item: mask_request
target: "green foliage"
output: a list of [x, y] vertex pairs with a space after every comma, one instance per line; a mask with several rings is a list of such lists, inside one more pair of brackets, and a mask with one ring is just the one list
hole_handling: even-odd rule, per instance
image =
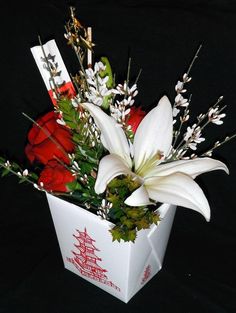
[[107, 76], [108, 76], [108, 80], [106, 84], [107, 88], [113, 88], [114, 84], [113, 80], [113, 76], [111, 66], [109, 61], [107, 57], [101, 57], [101, 62], [106, 66], [105, 70], [100, 72], [100, 76], [103, 78]]
[[1, 176], [3, 177], [8, 175], [10, 172], [8, 168], [2, 168]]
[[101, 204], [102, 198], [95, 193], [94, 188], [99, 161], [103, 155], [104, 149], [102, 145], [95, 135], [94, 130], [95, 125], [90, 114], [79, 104], [77, 108], [73, 106], [72, 101], [69, 99], [63, 98], [58, 103], [58, 110], [62, 112], [63, 119], [68, 127], [72, 130], [73, 140], [75, 144], [75, 148], [69, 169], [73, 164], [74, 159], [78, 162], [78, 167], [76, 170], [77, 179], [75, 182], [67, 184], [67, 186], [71, 192], [70, 194], [70, 198], [80, 204], [98, 208]]
[[[106, 85], [108, 89], [113, 88], [114, 84], [112, 71], [110, 63], [107, 57], [101, 57], [101, 62], [106, 66], [105, 70], [101, 71], [100, 72], [99, 74], [101, 78], [108, 76], [108, 80], [106, 84]], [[100, 106], [105, 110], [109, 108], [111, 99], [112, 99], [112, 95], [106, 95], [108, 96], [104, 96], [102, 105]]]
[[37, 183], [38, 177], [38, 176], [36, 173], [32, 172], [27, 172], [27, 174], [24, 174], [24, 171], [19, 164], [15, 162], [11, 162], [11, 163], [4, 158], [2, 157], [0, 157], [0, 169], [1, 177], [4, 177], [10, 175], [16, 175], [19, 179], [18, 183], [23, 183], [27, 182], [33, 184]]
[[[75, 155], [75, 159], [79, 160], [83, 163], [84, 162], [96, 165], [98, 165], [100, 159], [103, 152], [103, 147], [101, 143], [96, 138], [92, 129], [95, 123], [91, 122], [92, 118], [89, 114], [87, 114], [82, 107], [75, 108], [72, 103], [71, 99], [62, 98], [58, 103], [58, 108], [62, 113], [63, 119], [68, 127], [72, 130], [73, 134], [73, 140], [76, 146]], [[92, 168], [88, 168], [86, 172], [90, 172]], [[85, 166], [85, 164], [82, 165]]]
[[113, 239], [113, 241], [117, 240], [119, 243], [121, 240], [121, 239], [125, 241], [126, 242], [130, 241], [133, 242], [135, 241], [137, 234], [136, 230], [134, 229], [130, 230], [124, 227], [116, 226], [114, 228], [109, 231], [111, 232]]
[[74, 181], [66, 184], [67, 187], [70, 191], [81, 190], [82, 188], [81, 184], [79, 184], [77, 180]]
[[81, 189], [77, 190], [70, 194], [70, 196], [65, 199], [73, 202], [74, 200], [77, 205], [86, 206], [84, 207], [89, 208], [94, 211], [95, 214], [96, 212], [98, 207], [100, 206], [102, 199], [99, 195], [95, 194], [93, 190], [89, 190], [89, 189], [82, 186], [81, 185]]
[[107, 200], [112, 203], [112, 207], [109, 212], [109, 217], [112, 222], [116, 225], [110, 231], [112, 235], [114, 241], [116, 240], [120, 242], [121, 240], [134, 242], [137, 235], [137, 231], [143, 229], [147, 229], [153, 224], [157, 224], [160, 219], [158, 214], [154, 210], [155, 206], [153, 209], [145, 207], [131, 207], [125, 204], [125, 200], [133, 191], [139, 187], [138, 181], [133, 180], [133, 178], [129, 176], [121, 176], [114, 179], [109, 183], [107, 191]]
[[68, 126], [72, 129], [71, 130], [79, 131], [78, 129], [79, 123], [80, 125], [79, 118], [79, 113], [73, 106], [70, 99], [66, 98], [63, 98], [58, 101], [58, 106], [59, 110], [63, 113], [63, 118], [67, 126]]

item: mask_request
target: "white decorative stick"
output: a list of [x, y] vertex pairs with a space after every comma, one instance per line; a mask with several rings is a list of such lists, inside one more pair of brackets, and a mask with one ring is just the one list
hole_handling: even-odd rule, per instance
[[[66, 68], [63, 60], [57, 45], [54, 38], [43, 45], [34, 46], [30, 49], [32, 53], [34, 59], [37, 65], [43, 80], [53, 103], [56, 104], [57, 97], [56, 92], [58, 93], [68, 91], [71, 95], [75, 95], [75, 91], [69, 74]], [[53, 71], [54, 76], [50, 71]]]
[[[87, 51], [87, 63], [88, 67], [91, 67], [92, 65], [92, 53], [91, 49], [88, 48]], [[90, 27], [87, 28], [88, 41], [92, 43], [92, 28]]]

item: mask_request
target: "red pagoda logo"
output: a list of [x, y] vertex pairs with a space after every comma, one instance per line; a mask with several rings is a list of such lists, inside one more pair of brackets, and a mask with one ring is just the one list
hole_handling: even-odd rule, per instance
[[143, 284], [147, 282], [151, 275], [151, 267], [152, 266], [148, 265], [145, 270], [142, 278], [141, 284]]
[[72, 250], [73, 256], [72, 258], [67, 257], [67, 261], [71, 263], [79, 270], [80, 274], [89, 278], [95, 280], [112, 287], [120, 292], [120, 288], [111, 282], [106, 275], [107, 270], [100, 267], [97, 263], [98, 261], [102, 261], [102, 259], [98, 257], [95, 253], [95, 251], [101, 251], [94, 246], [95, 240], [90, 237], [87, 232], [86, 227], [83, 232], [76, 229], [77, 234], [73, 234], [77, 242], [74, 245], [78, 252]]

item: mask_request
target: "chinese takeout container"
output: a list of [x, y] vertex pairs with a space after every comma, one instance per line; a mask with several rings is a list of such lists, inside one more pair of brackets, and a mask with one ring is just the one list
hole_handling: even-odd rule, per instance
[[112, 228], [113, 224], [78, 206], [63, 200], [50, 194], [46, 194], [57, 236], [65, 268], [121, 300], [126, 303], [161, 269], [163, 260], [175, 213], [176, 206], [164, 204], [160, 207], [161, 219], [159, 225], [152, 225], [150, 229], [139, 231], [135, 242], [113, 241], [110, 231], [108, 230]]

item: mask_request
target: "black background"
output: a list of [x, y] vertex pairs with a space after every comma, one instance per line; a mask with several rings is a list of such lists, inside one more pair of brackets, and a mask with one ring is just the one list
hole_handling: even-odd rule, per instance
[[[164, 93], [173, 101], [175, 95], [174, 86], [186, 69], [199, 45], [204, 44], [199, 57], [192, 70], [192, 81], [188, 86], [188, 92], [192, 94], [191, 110], [192, 116], [206, 111], [220, 95], [224, 96], [227, 116], [223, 125], [209, 127], [205, 133], [208, 144], [236, 131], [236, 2], [223, 0], [211, 1], [131, 1], [82, 0], [72, 1], [47, 1], [17, 2], [14, 6], [10, 0], [0, 4], [1, 41], [0, 56], [0, 153], [24, 164], [24, 146], [30, 123], [20, 112], [25, 112], [33, 118], [53, 108], [29, 48], [37, 44], [39, 34], [43, 42], [55, 38], [69, 72], [75, 73], [78, 67], [75, 57], [64, 38], [64, 25], [69, 16], [69, 5], [75, 5], [77, 16], [84, 25], [93, 27], [96, 60], [103, 54], [108, 56], [119, 80], [125, 79], [128, 56], [132, 57], [131, 75], [134, 79], [141, 67], [143, 71], [139, 81], [139, 93], [136, 103], [149, 111]], [[236, 162], [235, 157], [236, 141], [234, 140], [216, 151], [214, 157], [225, 162], [231, 171], [229, 176], [221, 170], [201, 175], [197, 180], [207, 196], [211, 207], [212, 217], [208, 224], [199, 213], [179, 207], [175, 219], [162, 269], [147, 285], [126, 304], [64, 269], [54, 228], [45, 196], [28, 185], [19, 185], [15, 176], [0, 179], [0, 312], [21, 313], [128, 312], [223, 313], [236, 312], [235, 257], [236, 240], [235, 233], [235, 210]]]

